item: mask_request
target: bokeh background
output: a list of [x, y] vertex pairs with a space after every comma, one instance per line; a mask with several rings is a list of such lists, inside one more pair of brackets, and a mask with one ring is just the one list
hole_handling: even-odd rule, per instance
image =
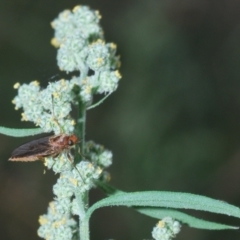
[[[169, 0], [165, 1], [155, 0], [67, 0], [43, 0], [39, 1], [27, 0], [0, 0], [0, 125], [8, 127], [33, 127], [32, 123], [20, 122], [21, 111], [15, 111], [11, 101], [17, 93], [12, 87], [15, 82], [26, 83], [36, 79], [45, 87], [49, 81], [60, 79], [62, 75], [56, 64], [56, 51], [49, 43], [54, 33], [49, 24], [62, 10], [72, 8], [77, 4], [88, 5], [94, 9], [98, 9], [103, 17], [101, 21], [107, 41], [117, 43], [122, 62], [121, 72], [123, 76], [118, 89], [103, 105], [88, 112], [87, 121], [87, 139], [100, 143], [114, 152], [114, 163], [109, 170], [112, 176], [112, 184], [125, 191], [156, 190], [188, 192], [205, 195], [240, 206], [240, 20], [240, 0]], [[42, 162], [28, 163], [12, 163], [7, 161], [14, 148], [32, 138], [19, 139], [0, 135], [0, 240], [14, 240], [39, 239], [36, 233], [38, 226], [38, 217], [46, 212], [47, 206], [53, 197], [51, 189], [57, 178], [50, 170], [44, 175]], [[97, 210], [91, 221], [91, 240], [109, 239], [151, 239], [151, 231], [157, 221], [139, 214], [130, 209], [114, 207]], [[234, 240], [240, 237], [240, 231], [202, 231], [184, 226], [177, 239], [210, 240]], [[190, 211], [193, 215], [206, 219], [240, 226], [240, 220], [212, 214]], [[104, 196], [99, 190], [92, 190], [91, 195], [91, 203]]]

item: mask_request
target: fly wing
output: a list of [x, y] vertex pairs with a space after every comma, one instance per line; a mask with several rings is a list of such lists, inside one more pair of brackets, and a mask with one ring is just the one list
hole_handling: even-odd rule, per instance
[[35, 140], [34, 140], [22, 145], [13, 151], [13, 152], [9, 160], [12, 161], [34, 161], [42, 159], [45, 157], [52, 155], [55, 153], [53, 148], [52, 147], [49, 142], [49, 139], [52, 137], [50, 136], [46, 137], [45, 137]]

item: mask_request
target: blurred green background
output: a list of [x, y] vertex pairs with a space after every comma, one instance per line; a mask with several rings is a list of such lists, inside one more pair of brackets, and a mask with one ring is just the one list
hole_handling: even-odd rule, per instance
[[[21, 111], [15, 111], [11, 101], [17, 93], [12, 87], [15, 82], [27, 83], [38, 78], [42, 86], [63, 76], [56, 66], [56, 51], [49, 43], [54, 33], [49, 24], [62, 10], [72, 8], [77, 4], [88, 5], [94, 9], [98, 9], [103, 17], [101, 21], [107, 41], [117, 43], [122, 62], [121, 72], [123, 76], [118, 89], [103, 105], [88, 112], [87, 131], [87, 139], [103, 144], [114, 153], [114, 163], [109, 170], [112, 176], [112, 184], [125, 191], [156, 190], [189, 192], [208, 196], [240, 206], [240, 122], [240, 2], [236, 0], [180, 0], [176, 1], [108, 0], [55, 1], [51, 0], [0, 0], [0, 125], [8, 127], [33, 127], [31, 123], [20, 122]], [[7, 161], [14, 148], [32, 138], [18, 139], [0, 135], [0, 240], [37, 240], [38, 217], [46, 212], [48, 203], [53, 197], [51, 189], [57, 178], [50, 170], [44, 175], [42, 162], [28, 163], [12, 163]], [[97, 211], [91, 220], [91, 240], [111, 239], [151, 239], [151, 231], [157, 221], [144, 216], [126, 208], [105, 208]], [[234, 240], [240, 237], [240, 231], [201, 231], [184, 226], [177, 239], [210, 240]], [[199, 217], [228, 224], [240, 225], [240, 220], [212, 214], [189, 211], [187, 212]], [[99, 190], [92, 190], [91, 195], [91, 203], [104, 196]]]

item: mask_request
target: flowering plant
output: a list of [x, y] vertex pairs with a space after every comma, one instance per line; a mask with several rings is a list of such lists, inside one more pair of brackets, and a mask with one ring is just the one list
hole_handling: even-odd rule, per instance
[[[91, 141], [85, 143], [85, 127], [87, 111], [101, 104], [111, 94], [117, 89], [121, 76], [119, 72], [120, 62], [119, 58], [116, 54], [116, 45], [112, 43], [105, 43], [103, 31], [99, 23], [100, 14], [84, 6], [76, 6], [72, 11], [68, 10], [63, 11], [52, 23], [55, 33], [54, 37], [51, 42], [53, 46], [57, 48], [57, 62], [60, 69], [68, 73], [74, 71], [79, 74], [67, 80], [63, 79], [50, 83], [44, 90], [40, 87], [39, 82], [34, 81], [29, 84], [16, 83], [13, 87], [19, 91], [13, 101], [16, 109], [22, 109], [22, 120], [32, 122], [40, 128], [30, 129], [11, 129], [0, 126], [0, 132], [7, 135], [18, 137], [33, 135], [43, 132], [53, 132], [55, 136], [64, 134], [68, 135], [75, 134], [80, 140], [80, 154], [75, 148], [75, 155], [63, 151], [55, 156], [46, 156], [45, 165], [59, 175], [57, 182], [53, 187], [54, 199], [49, 205], [47, 213], [39, 217], [40, 226], [37, 234], [42, 238], [50, 240], [63, 240], [77, 239], [86, 240], [90, 239], [89, 219], [94, 211], [100, 207], [115, 206], [127, 206], [143, 214], [157, 219], [161, 219], [152, 231], [152, 237], [157, 240], [170, 240], [181, 230], [180, 221], [188, 224], [192, 227], [206, 229], [236, 229], [236, 227], [198, 219], [173, 209], [192, 209], [230, 215], [240, 218], [240, 209], [229, 204], [206, 197], [187, 193], [181, 193], [154, 191], [136, 192], [127, 193], [119, 190], [108, 184], [110, 174], [106, 170], [112, 163], [112, 152], [102, 146]], [[108, 196], [89, 207], [88, 200], [88, 192], [95, 187], [100, 187]], [[72, 107], [78, 108], [78, 116], [76, 120], [71, 116]], [[102, 100], [94, 104], [94, 94], [103, 94]], [[74, 215], [78, 216], [78, 221], [74, 220]], [[70, 160], [74, 158], [74, 163]]]

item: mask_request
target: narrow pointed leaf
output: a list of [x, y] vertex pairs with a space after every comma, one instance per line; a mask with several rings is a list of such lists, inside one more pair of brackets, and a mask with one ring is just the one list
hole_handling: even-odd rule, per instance
[[[176, 210], [170, 209], [165, 209], [153, 207], [133, 207], [133, 209], [147, 216], [152, 217], [157, 219], [161, 219], [167, 216], [173, 217], [174, 218], [182, 222], [183, 223], [187, 224], [191, 227], [196, 228], [210, 230], [214, 230], [235, 229], [239, 229], [239, 227], [222, 224], [204, 220], [193, 217], [189, 215]], [[121, 191], [114, 187], [110, 185], [103, 182], [98, 181], [96, 184], [99, 188], [107, 194], [112, 196], [120, 193], [124, 193], [125, 192]]]
[[143, 214], [157, 219], [161, 219], [165, 217], [169, 216], [182, 222], [183, 223], [187, 224], [191, 227], [202, 229], [211, 230], [216, 230], [235, 229], [239, 229], [239, 227], [222, 224], [204, 220], [193, 217], [189, 215], [176, 210], [160, 209], [158, 208], [140, 207], [133, 208]]
[[205, 211], [216, 213], [223, 214], [240, 218], [240, 210], [239, 208], [222, 201], [212, 199], [208, 197], [186, 193], [169, 192], [149, 191], [143, 192], [121, 193], [109, 197], [102, 200], [96, 203], [88, 209], [87, 216], [89, 219], [93, 211], [101, 207], [112, 206], [134, 206], [157, 207], [170, 208], [185, 209], [189, 209]]
[[35, 135], [42, 133], [43, 133], [43, 130], [40, 128], [36, 128], [20, 129], [8, 128], [0, 126], [0, 133], [8, 136], [19, 137], [23, 137]]

